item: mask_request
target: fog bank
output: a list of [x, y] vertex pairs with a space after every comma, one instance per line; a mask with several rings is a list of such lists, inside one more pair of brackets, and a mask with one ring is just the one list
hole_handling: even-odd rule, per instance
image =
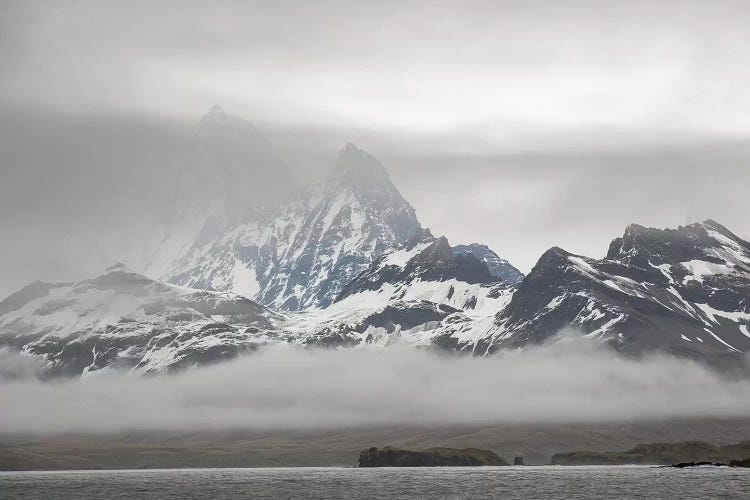
[[178, 430], [267, 429], [323, 429], [349, 426], [591, 422], [696, 417], [734, 417], [750, 415], [750, 380], [728, 380], [691, 361], [658, 355], [640, 361], [622, 358], [588, 341], [568, 339], [557, 344], [506, 353], [484, 359], [442, 355], [412, 348], [327, 350], [305, 350], [286, 346], [268, 347], [255, 354], [227, 363], [170, 376], [143, 377], [113, 373], [102, 374], [75, 381], [45, 383], [27, 378], [29, 372], [18, 363], [3, 359], [4, 370], [0, 384], [0, 432], [116, 431], [130, 429]]

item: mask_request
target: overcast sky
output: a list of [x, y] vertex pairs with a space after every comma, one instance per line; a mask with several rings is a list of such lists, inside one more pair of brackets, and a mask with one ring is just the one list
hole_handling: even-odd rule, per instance
[[126, 260], [152, 223], [170, 187], [164, 180], [180, 169], [186, 128], [215, 104], [256, 124], [302, 181], [318, 179], [333, 163], [337, 149], [350, 140], [380, 158], [424, 224], [455, 242], [485, 242], [525, 272], [552, 244], [599, 258], [629, 222], [665, 227], [713, 217], [747, 239], [750, 235], [747, 194], [750, 183], [750, 27], [750, 2], [616, 2], [500, 1], [478, 2], [332, 2], [149, 2], [0, 0], [0, 295], [6, 295], [33, 279], [77, 279], [97, 271], [112, 260]]

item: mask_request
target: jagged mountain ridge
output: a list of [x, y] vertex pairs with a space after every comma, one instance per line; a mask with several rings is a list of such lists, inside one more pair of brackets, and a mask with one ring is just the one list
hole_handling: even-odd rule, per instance
[[[0, 303], [0, 344], [42, 358], [47, 374], [78, 374], [116, 367], [142, 372], [167, 370], [226, 359], [266, 343], [283, 342], [328, 346], [387, 345], [395, 341], [483, 355], [505, 348], [520, 348], [554, 339], [570, 325], [594, 340], [608, 343], [623, 352], [635, 355], [662, 350], [718, 364], [738, 361], [750, 347], [750, 245], [713, 220], [672, 230], [629, 225], [623, 236], [612, 241], [605, 259], [591, 259], [554, 247], [544, 253], [526, 278], [483, 244], [450, 246], [446, 238], [436, 238], [419, 223], [415, 213], [375, 158], [350, 143], [343, 149], [325, 182], [305, 187], [273, 209], [244, 198], [242, 184], [253, 176], [241, 178], [229, 199], [211, 199], [232, 178], [248, 176], [243, 166], [260, 158], [275, 169], [272, 149], [252, 125], [215, 109], [201, 123], [205, 162], [218, 164], [226, 176], [201, 199], [189, 202], [164, 240], [151, 268], [159, 271], [160, 282], [117, 266], [104, 274], [120, 273], [129, 287], [115, 290], [97, 285], [112, 278], [101, 277], [74, 284], [34, 283]], [[109, 302], [131, 305], [113, 313]]]
[[[385, 169], [377, 159], [352, 144], [347, 144], [340, 152], [332, 170], [324, 182], [302, 187], [290, 198], [280, 198], [276, 208], [270, 211], [258, 209], [252, 200], [239, 203], [243, 186], [254, 181], [241, 166], [254, 160], [262, 164], [259, 171], [275, 170], [277, 164], [271, 146], [249, 122], [227, 115], [221, 108], [215, 107], [201, 121], [198, 135], [203, 149], [201, 165], [213, 165], [214, 170], [222, 173], [231, 200], [215, 198], [216, 190], [211, 190], [199, 200], [188, 204], [168, 229], [152, 262], [144, 267], [147, 274], [168, 282], [197, 288], [238, 293], [274, 309], [296, 311], [311, 308], [325, 308], [333, 302], [344, 287], [380, 255], [402, 245], [422, 229], [415, 212], [392, 183]], [[519, 273], [485, 246], [475, 244], [453, 249], [463, 255], [472, 253], [510, 281], [517, 280]], [[211, 168], [202, 168], [197, 171], [203, 179]], [[278, 190], [275, 186], [279, 182], [271, 182], [271, 191]]]
[[0, 303], [0, 338], [3, 346], [21, 350], [42, 361], [46, 375], [93, 373], [103, 369], [122, 368], [137, 372], [166, 371], [227, 359], [270, 343], [282, 342], [330, 347], [387, 346], [396, 342], [439, 349], [466, 352], [481, 356], [506, 348], [515, 349], [557, 339], [563, 329], [573, 326], [593, 341], [607, 343], [623, 353], [634, 355], [662, 352], [695, 358], [722, 368], [739, 365], [750, 346], [750, 244], [711, 220], [673, 230], [657, 230], [630, 225], [622, 238], [615, 239], [606, 258], [598, 260], [576, 255], [555, 247], [544, 253], [530, 273], [517, 285], [506, 284], [491, 275], [486, 265], [477, 259], [454, 254], [446, 240], [424, 230], [397, 249], [382, 254], [348, 284], [328, 308], [276, 314], [243, 297], [234, 294], [196, 290], [155, 281], [117, 266], [98, 278], [74, 284], [53, 285], [34, 283]]
[[[344, 286], [381, 254], [402, 245], [422, 229], [415, 212], [391, 181], [383, 165], [371, 155], [349, 143], [340, 152], [331, 172], [322, 183], [304, 186], [289, 198], [281, 197], [274, 210], [261, 209], [241, 196], [243, 186], [254, 181], [241, 166], [254, 161], [269, 167], [259, 171], [276, 170], [279, 163], [274, 157], [272, 148], [252, 125], [215, 107], [201, 121], [198, 135], [203, 148], [201, 168], [196, 176], [202, 179], [207, 176], [207, 163], [222, 174], [230, 200], [215, 198], [217, 191], [213, 189], [196, 202], [190, 202], [169, 227], [153, 260], [144, 267], [146, 273], [168, 282], [198, 288], [238, 293], [275, 309], [295, 311], [313, 307], [326, 307], [334, 301]], [[456, 252], [475, 254], [496, 272], [517, 280], [518, 272], [485, 246], [475, 245], [454, 248]], [[272, 177], [270, 191], [277, 191], [278, 178]], [[278, 167], [281, 176], [289, 176], [282, 167]], [[260, 179], [264, 182], [269, 175], [263, 173]]]
[[470, 284], [501, 282], [501, 280], [490, 273], [487, 265], [470, 253], [454, 252], [445, 237], [435, 238], [427, 228], [411, 237], [401, 248], [384, 254], [376, 259], [367, 270], [359, 274], [343, 288], [336, 301], [343, 300], [348, 296], [368, 290], [378, 290], [386, 283], [394, 284], [398, 283], [409, 284], [415, 281], [438, 282], [454, 279]]
[[543, 342], [555, 337], [566, 325], [581, 329], [587, 337], [610, 343], [621, 351], [630, 353], [665, 352], [692, 357], [719, 364], [739, 360], [750, 347], [750, 244], [716, 222], [709, 220], [676, 229], [653, 229], [633, 224], [627, 227], [623, 236], [612, 241], [606, 258], [599, 260], [576, 255], [555, 247], [544, 253], [530, 273], [523, 279], [506, 308], [499, 313], [492, 329], [478, 347], [485, 352]]
[[300, 313], [287, 326], [300, 342], [308, 345], [349, 346], [364, 344], [387, 345], [397, 341], [426, 346], [435, 345], [435, 338], [452, 335], [463, 340], [472, 339], [488, 330], [496, 313], [509, 299], [513, 287], [490, 273], [485, 263], [471, 255], [455, 254], [445, 237], [436, 238], [425, 228], [401, 247], [383, 254], [344, 288], [333, 304], [326, 309]]
[[452, 248], [454, 255], [471, 255], [487, 265], [489, 272], [494, 276], [509, 284], [515, 284], [521, 281], [524, 276], [521, 272], [506, 260], [501, 258], [487, 246], [479, 243], [474, 243], [467, 245], [457, 245]]
[[251, 220], [223, 231], [212, 229], [210, 219], [187, 253], [179, 258], [162, 277], [167, 281], [197, 288], [232, 291], [244, 294], [267, 306], [288, 310], [327, 306], [334, 300], [343, 286], [360, 272], [377, 256], [389, 249], [401, 245], [421, 227], [412, 208], [393, 185], [383, 166], [373, 157], [350, 143], [340, 153], [332, 172], [323, 184], [307, 187], [275, 213], [262, 220]]

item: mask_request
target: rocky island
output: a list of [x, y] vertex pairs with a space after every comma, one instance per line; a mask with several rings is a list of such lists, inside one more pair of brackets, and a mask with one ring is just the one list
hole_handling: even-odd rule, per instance
[[510, 464], [491, 451], [473, 448], [461, 449], [435, 447], [420, 451], [406, 450], [387, 446], [383, 448], [372, 447], [364, 450], [359, 455], [359, 467], [425, 467], [448, 466], [507, 466]]

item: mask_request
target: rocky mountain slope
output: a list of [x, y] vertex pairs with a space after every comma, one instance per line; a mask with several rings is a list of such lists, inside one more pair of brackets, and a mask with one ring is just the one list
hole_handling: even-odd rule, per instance
[[[345, 286], [382, 254], [400, 247], [422, 230], [415, 211], [399, 192], [378, 160], [352, 144], [347, 144], [340, 152], [333, 168], [324, 182], [299, 188], [290, 198], [283, 193], [283, 177], [291, 177], [276, 158], [270, 145], [252, 125], [215, 107], [200, 122], [197, 135], [201, 150], [199, 167], [192, 169], [186, 183], [213, 186], [187, 204], [174, 216], [144, 274], [169, 282], [196, 288], [238, 293], [277, 310], [296, 311], [326, 307], [335, 301]], [[517, 282], [523, 275], [483, 244], [453, 247], [455, 255], [473, 255], [486, 264], [493, 276], [509, 283]], [[271, 193], [278, 193], [276, 206], [269, 202], [269, 197], [257, 195], [259, 184]], [[211, 179], [210, 172], [220, 172], [221, 182]]]
[[326, 319], [309, 323], [318, 329], [307, 339], [327, 345], [348, 345], [359, 342], [390, 342], [396, 340], [483, 355], [505, 348], [519, 348], [554, 340], [571, 327], [594, 341], [607, 343], [619, 351], [631, 355], [660, 352], [695, 358], [723, 368], [739, 365], [750, 346], [750, 245], [713, 220], [671, 230], [629, 225], [623, 237], [613, 240], [606, 258], [599, 260], [571, 254], [557, 247], [544, 253], [529, 275], [514, 286], [487, 275], [488, 267], [472, 256], [457, 255], [444, 238], [434, 238], [429, 232], [373, 262], [369, 269], [347, 285], [331, 307], [317, 315]]
[[[491, 327], [494, 316], [511, 297], [512, 287], [490, 273], [487, 266], [471, 254], [455, 254], [445, 237], [436, 238], [427, 230], [422, 230], [401, 247], [381, 255], [366, 269], [344, 287], [334, 303], [325, 309], [305, 312], [290, 316], [286, 327], [302, 344], [332, 346], [352, 346], [364, 343], [386, 346], [396, 341], [425, 346], [439, 345], [444, 348], [454, 347], [457, 342], [467, 343], [484, 334]], [[450, 337], [448, 344], [440, 345]]]
[[217, 230], [217, 220], [208, 220], [187, 251], [176, 259], [160, 276], [166, 281], [191, 287], [240, 293], [267, 306], [287, 310], [299, 310], [312, 307], [325, 307], [333, 301], [344, 286], [384, 251], [399, 246], [420, 229], [414, 210], [395, 188], [381, 164], [367, 153], [349, 144], [340, 153], [333, 170], [323, 184], [308, 187], [268, 217], [244, 222], [229, 228]]
[[471, 255], [455, 255], [445, 238], [436, 238], [423, 229], [399, 249], [388, 251], [347, 284], [330, 307], [296, 312], [273, 312], [241, 295], [189, 288], [150, 279], [119, 264], [111, 267], [102, 276], [72, 284], [50, 284], [35, 282], [0, 303], [0, 346], [22, 351], [36, 363], [39, 372], [48, 377], [63, 375], [90, 375], [109, 368], [137, 373], [163, 372], [225, 360], [267, 344], [280, 342], [329, 347], [351, 347], [364, 344], [384, 346], [397, 342], [428, 346], [438, 344], [440, 336], [470, 340], [488, 330], [497, 311], [510, 299], [511, 287], [490, 274], [486, 265]]
[[575, 255], [555, 247], [544, 253], [532, 270], [519, 285], [508, 305], [498, 314], [493, 327], [479, 347], [483, 352], [543, 342], [558, 335], [562, 327], [571, 326], [581, 330], [589, 338], [609, 342], [619, 350], [630, 353], [662, 351], [720, 363], [724, 360], [737, 359], [750, 348], [750, 244], [716, 222], [711, 220], [674, 229], [653, 229], [633, 224], [627, 227], [623, 236], [612, 241], [606, 258], [599, 260]]
[[482, 244], [475, 243], [468, 245], [458, 245], [453, 247], [452, 250], [455, 255], [471, 255], [487, 265], [489, 272], [494, 276], [509, 284], [515, 284], [521, 281], [524, 276], [521, 272], [506, 260], [501, 258], [487, 246]]
[[136, 373], [165, 371], [232, 358], [239, 353], [252, 350], [275, 336], [277, 315], [244, 297], [228, 293], [197, 290], [168, 284], [150, 279], [119, 264], [107, 269], [105, 273], [95, 278], [75, 283], [50, 284], [36, 281], [0, 303], [0, 347], [22, 350], [37, 366], [38, 371], [46, 376], [71, 375], [84, 375], [107, 369], [131, 370]]

